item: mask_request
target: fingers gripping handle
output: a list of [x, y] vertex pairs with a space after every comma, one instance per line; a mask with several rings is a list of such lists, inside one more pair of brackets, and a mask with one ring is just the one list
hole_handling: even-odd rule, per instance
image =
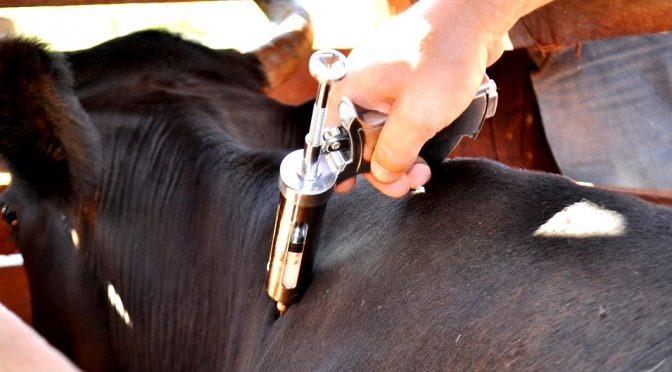
[[468, 136], [475, 139], [480, 131], [486, 119], [492, 117], [495, 113], [498, 100], [497, 88], [495, 82], [486, 76], [486, 81], [482, 85], [474, 99], [461, 115], [447, 127], [439, 132], [422, 147], [420, 154], [430, 165], [435, 165], [444, 161], [457, 145], [463, 137]]
[[[498, 99], [497, 88], [494, 81], [485, 76], [484, 82], [479, 89], [474, 99], [461, 115], [448, 126], [439, 132], [422, 147], [420, 154], [431, 166], [443, 161], [454, 149], [464, 136], [476, 138], [486, 119], [492, 117], [495, 113]], [[357, 174], [370, 172], [370, 160], [379, 134], [387, 119], [387, 115], [381, 112], [368, 110], [353, 103], [345, 96], [339, 106], [339, 112], [342, 121], [341, 125], [347, 130], [350, 138], [350, 146], [348, 163], [339, 175], [337, 182], [340, 182]]]

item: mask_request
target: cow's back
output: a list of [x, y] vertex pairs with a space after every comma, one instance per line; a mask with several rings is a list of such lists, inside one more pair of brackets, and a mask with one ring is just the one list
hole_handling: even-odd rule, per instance
[[[367, 186], [359, 186], [353, 193], [337, 196], [330, 202], [316, 258], [314, 281], [301, 301], [268, 328], [274, 335], [260, 368], [328, 370], [347, 369], [411, 370], [532, 369], [579, 370], [598, 368], [629, 370], [652, 369], [672, 353], [672, 211], [625, 196], [579, 186], [561, 177], [514, 170], [483, 160], [451, 160], [427, 186], [427, 193], [396, 200], [385, 198]], [[602, 218], [592, 232], [575, 224]]]

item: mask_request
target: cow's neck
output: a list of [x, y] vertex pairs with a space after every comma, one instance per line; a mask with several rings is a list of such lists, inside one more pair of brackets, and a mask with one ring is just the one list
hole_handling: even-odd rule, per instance
[[[108, 187], [101, 194], [92, 261], [96, 261], [99, 292], [113, 292], [123, 303], [123, 308], [110, 303], [108, 309], [111, 337], [124, 349], [112, 351], [121, 358], [122, 368], [132, 361], [140, 360], [148, 364], [138, 367], [150, 370], [161, 368], [160, 361], [155, 359], [167, 350], [179, 351], [185, 355], [185, 363], [204, 351], [195, 344], [174, 334], [187, 335], [194, 329], [213, 329], [212, 350], [219, 350], [221, 354], [212, 356], [223, 369], [235, 365], [241, 349], [253, 343], [240, 341], [259, 339], [274, 306], [264, 293], [265, 270], [278, 200], [277, 176], [283, 154], [241, 151], [210, 155], [199, 154], [201, 162], [172, 159], [174, 176], [155, 169], [140, 180], [127, 168], [128, 175], [106, 173]], [[144, 355], [133, 355], [134, 349], [130, 346], [139, 343], [151, 345]]]
[[278, 179], [281, 156], [274, 154], [262, 154], [258, 153], [254, 155], [255, 160], [240, 168], [240, 172], [230, 180], [242, 192], [234, 202], [239, 208], [236, 213], [240, 218], [231, 235], [235, 237], [229, 249], [237, 251], [231, 263], [231, 271], [236, 273], [236, 287], [240, 288], [233, 297], [236, 304], [230, 317], [231, 321], [228, 326], [231, 336], [240, 341], [235, 345], [230, 345], [226, 356], [227, 366], [236, 369], [243, 369], [251, 361], [240, 359], [258, 353], [259, 342], [267, 337], [268, 327], [276, 318], [275, 302], [268, 297], [264, 290], [264, 284], [269, 251], [271, 244], [276, 211], [279, 200]]
[[[33, 326], [52, 344], [76, 361], [84, 369], [104, 370], [101, 366], [114, 370], [115, 364], [109, 353], [109, 339], [106, 325], [107, 320], [102, 311], [102, 294], [95, 292], [95, 276], [86, 255], [76, 249], [71, 239], [76, 217], [63, 214], [63, 204], [56, 203], [45, 208], [44, 214], [55, 218], [44, 218], [41, 228], [43, 232], [33, 235], [33, 242], [22, 250], [30, 286], [33, 315]], [[55, 239], [56, 243], [46, 240]]]

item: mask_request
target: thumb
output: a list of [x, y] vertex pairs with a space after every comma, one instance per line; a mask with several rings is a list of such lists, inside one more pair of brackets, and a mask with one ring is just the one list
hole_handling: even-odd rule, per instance
[[375, 146], [371, 160], [371, 174], [379, 181], [383, 183], [390, 183], [395, 181], [413, 165], [423, 145], [436, 134], [436, 128], [441, 128], [441, 123], [436, 123], [416, 108], [423, 106], [415, 104], [412, 99], [399, 98], [391, 108], [387, 122], [383, 127]]
[[394, 182], [413, 165], [423, 145], [433, 137], [442, 129], [452, 123], [468, 105], [473, 98], [483, 77], [484, 69], [468, 61], [463, 73], [445, 74], [435, 68], [429, 68], [415, 76], [413, 82], [403, 90], [403, 94], [395, 101], [390, 110], [388, 119], [382, 130], [374, 149], [371, 161], [371, 174], [382, 183]]

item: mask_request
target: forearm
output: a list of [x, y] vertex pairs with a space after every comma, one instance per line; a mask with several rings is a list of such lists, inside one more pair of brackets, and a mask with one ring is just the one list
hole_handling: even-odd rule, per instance
[[463, 19], [477, 22], [489, 32], [498, 33], [509, 31], [520, 18], [554, 1], [552, 0], [482, 0], [478, 1], [468, 0], [420, 0], [416, 6], [425, 6], [433, 8], [432, 13], [441, 17], [448, 19]]
[[16, 315], [0, 304], [0, 370], [7, 371], [17, 370], [28, 371], [76, 371], [75, 366], [60, 353], [50, 345], [39, 335], [31, 328], [20, 320]]
[[672, 2], [665, 0], [558, 0], [525, 16], [514, 25], [509, 34], [515, 48], [536, 46], [545, 50], [560, 48], [589, 40], [610, 37], [660, 32], [672, 30]]

